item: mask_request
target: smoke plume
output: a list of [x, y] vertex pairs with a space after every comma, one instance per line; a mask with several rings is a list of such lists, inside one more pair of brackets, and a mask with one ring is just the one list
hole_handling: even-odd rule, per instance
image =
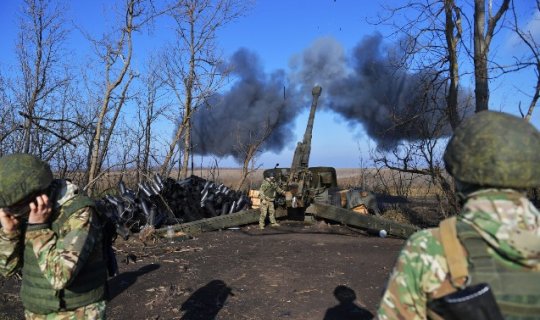
[[200, 110], [195, 114], [193, 128], [194, 153], [205, 155], [226, 156], [232, 155], [239, 161], [243, 156], [241, 147], [251, 144], [262, 136], [269, 126], [275, 129], [261, 147], [262, 151], [280, 151], [292, 141], [292, 124], [297, 114], [310, 105], [313, 85], [321, 85], [323, 89], [318, 108], [329, 108], [340, 116], [351, 126], [356, 128], [363, 127], [380, 149], [390, 149], [405, 140], [411, 141], [426, 138], [437, 138], [451, 133], [444, 111], [445, 103], [444, 90], [435, 90], [433, 83], [439, 83], [443, 89], [445, 85], [434, 70], [424, 70], [420, 72], [410, 72], [399, 65], [394, 57], [397, 48], [383, 47], [382, 35], [376, 34], [364, 38], [354, 49], [349, 58], [339, 43], [331, 38], [319, 39], [302, 53], [291, 58], [289, 74], [279, 70], [269, 75], [265, 74], [256, 55], [245, 49], [238, 50], [229, 61], [237, 80], [229, 90], [209, 100], [210, 110]]
[[451, 133], [444, 112], [445, 101], [444, 95], [434, 90], [432, 84], [438, 82], [437, 73], [431, 70], [414, 73], [409, 72], [398, 65], [397, 60], [392, 57], [391, 50], [384, 50], [381, 35], [377, 34], [365, 38], [354, 48], [350, 62], [343, 57], [340, 44], [332, 39], [322, 39], [306, 50], [295, 67], [296, 73], [292, 76], [299, 84], [320, 82], [327, 94], [323, 100], [329, 108], [338, 114], [353, 127], [363, 126], [368, 135], [377, 142], [377, 146], [382, 149], [390, 149], [403, 140], [416, 140], [424, 138], [436, 138]]
[[281, 151], [293, 136], [292, 129], [292, 123], [301, 109], [292, 92], [284, 94], [284, 85], [286, 81], [285, 71], [279, 70], [269, 75], [264, 73], [256, 55], [246, 49], [240, 49], [231, 58], [229, 62], [234, 74], [238, 79], [229, 90], [222, 94], [216, 95], [208, 102], [212, 109], [198, 111], [193, 120], [193, 144], [195, 153], [203, 155], [232, 156], [238, 160], [242, 160], [244, 147], [259, 141], [270, 127], [273, 131], [260, 148], [266, 151]]

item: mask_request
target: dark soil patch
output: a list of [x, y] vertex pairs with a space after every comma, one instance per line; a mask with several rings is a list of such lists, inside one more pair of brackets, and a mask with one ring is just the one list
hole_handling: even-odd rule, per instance
[[[402, 239], [368, 237], [351, 228], [320, 222], [310, 225], [295, 221], [287, 221], [279, 227], [260, 230], [253, 225], [237, 229], [203, 233], [190, 240], [170, 242], [163, 239], [144, 245], [134, 238], [128, 241], [116, 241], [121, 274], [109, 280], [111, 298], [107, 310], [107, 319], [181, 319], [185, 320], [238, 319], [308, 319], [328, 320], [341, 319], [368, 319], [374, 314], [395, 259], [403, 243]], [[22, 309], [17, 293], [20, 283], [16, 278], [0, 282], [0, 319], [22, 319]]]

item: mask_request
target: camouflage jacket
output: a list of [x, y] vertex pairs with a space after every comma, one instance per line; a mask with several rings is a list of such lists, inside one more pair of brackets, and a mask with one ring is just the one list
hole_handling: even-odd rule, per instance
[[[427, 302], [443, 290], [443, 285], [448, 282], [448, 267], [443, 248], [436, 234], [437, 229], [426, 229], [415, 233], [408, 239], [400, 253], [379, 306], [378, 313], [378, 319], [427, 319]], [[501, 256], [507, 257], [508, 265], [526, 266], [534, 270], [540, 270], [540, 254], [527, 248], [527, 244], [508, 241], [516, 233], [527, 233], [540, 240], [540, 213], [525, 196], [513, 190], [484, 189], [473, 193], [469, 195], [458, 219], [473, 226], [494, 251], [499, 252]]]
[[[97, 218], [92, 208], [86, 207], [72, 214], [62, 227], [62, 232], [65, 236], [61, 237], [48, 228], [23, 232], [19, 231], [12, 234], [6, 234], [0, 228], [0, 274], [7, 276], [14, 275], [22, 266], [22, 257], [25, 244], [31, 243], [39, 265], [45, 277], [51, 284], [54, 289], [59, 290], [67, 287], [85, 263], [88, 254], [82, 249], [87, 242], [94, 242], [95, 235], [89, 233], [91, 224]], [[59, 181], [60, 185], [54, 204], [56, 210], [71, 200], [76, 195], [77, 187], [66, 181]]]
[[264, 180], [261, 185], [259, 192], [259, 197], [263, 200], [272, 201], [276, 198], [276, 193], [283, 194], [285, 193], [285, 191], [279, 187], [277, 183], [267, 180], [269, 179], [264, 179]]

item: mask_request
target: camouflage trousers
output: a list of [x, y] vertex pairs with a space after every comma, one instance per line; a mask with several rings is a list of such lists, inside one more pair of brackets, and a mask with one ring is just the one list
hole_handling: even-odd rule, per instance
[[260, 226], [264, 227], [265, 223], [266, 216], [268, 213], [269, 217], [270, 223], [273, 224], [277, 223], [275, 217], [275, 210], [273, 201], [270, 201], [262, 200], [260, 206], [260, 211], [259, 226]]
[[26, 310], [24, 312], [26, 320], [83, 320], [105, 320], [105, 314], [106, 304], [105, 300], [85, 306], [81, 307], [71, 311], [60, 311], [55, 313], [51, 313], [46, 315], [36, 314]]

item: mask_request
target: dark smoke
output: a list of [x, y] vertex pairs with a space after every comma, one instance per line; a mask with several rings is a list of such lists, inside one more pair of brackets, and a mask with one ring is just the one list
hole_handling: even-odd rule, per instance
[[285, 71], [280, 70], [268, 75], [264, 73], [255, 54], [245, 49], [240, 49], [231, 57], [230, 64], [235, 75], [239, 80], [224, 94], [214, 96], [208, 103], [212, 108], [205, 110], [200, 110], [195, 114], [193, 125], [193, 144], [195, 153], [202, 155], [214, 155], [220, 157], [231, 155], [238, 160], [242, 160], [242, 147], [255, 142], [261, 137], [269, 126], [273, 127], [272, 133], [262, 146], [263, 151], [281, 151], [288, 142], [294, 137], [292, 131], [292, 123], [300, 110], [300, 104], [291, 91], [284, 94], [284, 85], [286, 81]]
[[[353, 127], [363, 127], [369, 136], [376, 141], [378, 148], [387, 150], [397, 146], [400, 142], [447, 136], [451, 133], [444, 110], [445, 104], [445, 81], [437, 78], [437, 70], [424, 70], [420, 72], [411, 72], [398, 65], [399, 50], [383, 46], [382, 36], [377, 34], [363, 38], [348, 58], [341, 45], [331, 38], [321, 38], [301, 54], [293, 57], [290, 63], [291, 72], [287, 75], [282, 69], [269, 75], [264, 73], [256, 55], [245, 49], [238, 50], [230, 59], [230, 65], [238, 79], [228, 92], [213, 97], [208, 103], [213, 107], [208, 110], [200, 110], [195, 114], [193, 129], [194, 153], [204, 155], [227, 156], [231, 155], [241, 161], [243, 156], [240, 146], [250, 144], [259, 139], [268, 125], [276, 127], [272, 134], [261, 147], [262, 151], [281, 151], [292, 139], [292, 124], [297, 114], [310, 105], [312, 88], [316, 84], [322, 86], [323, 90], [318, 109], [327, 107], [341, 116]], [[288, 83], [286, 97], [283, 90]], [[439, 90], [435, 90], [434, 84], [439, 84]]]
[[[382, 36], [378, 34], [364, 38], [354, 49], [349, 68], [342, 64], [347, 60], [339, 54], [341, 46], [333, 39], [322, 39], [303, 53], [300, 64], [294, 77], [301, 83], [312, 83], [316, 81], [323, 84], [323, 92], [326, 88], [327, 95], [324, 100], [331, 109], [340, 115], [353, 126], [362, 125], [370, 137], [376, 141], [379, 148], [390, 149], [403, 140], [416, 140], [424, 138], [435, 138], [450, 134], [450, 129], [444, 114], [445, 99], [442, 90], [435, 91], [431, 83], [441, 82], [434, 71], [426, 70], [416, 73], [411, 73], [399, 66], [390, 53], [385, 53], [382, 44]], [[317, 73], [317, 69], [324, 72]]]

